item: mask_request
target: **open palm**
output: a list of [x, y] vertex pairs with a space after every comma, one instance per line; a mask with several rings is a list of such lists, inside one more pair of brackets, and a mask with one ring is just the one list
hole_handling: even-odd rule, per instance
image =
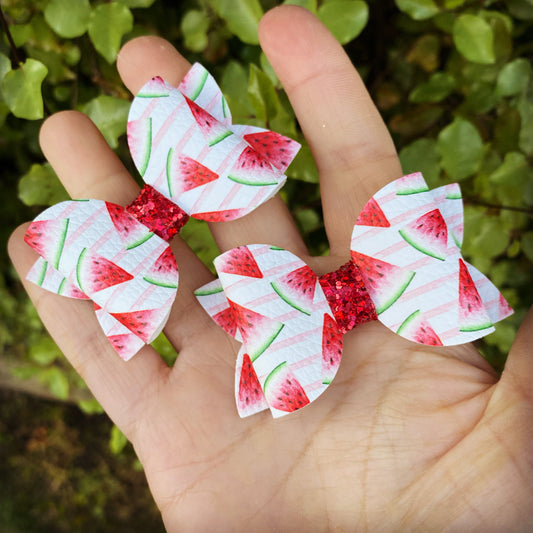
[[[131, 440], [143, 465], [153, 494], [169, 531], [253, 531], [459, 531], [530, 531], [533, 526], [533, 401], [531, 352], [533, 317], [530, 312], [517, 338], [501, 380], [471, 345], [448, 348], [429, 348], [403, 340], [378, 323], [368, 323], [346, 334], [343, 361], [334, 383], [317, 401], [303, 410], [274, 421], [267, 411], [247, 419], [239, 419], [234, 402], [234, 366], [238, 344], [222, 331], [197, 304], [192, 291], [213, 277], [181, 240], [172, 243], [180, 269], [180, 290], [165, 332], [180, 354], [174, 368], [168, 368], [152, 348], [146, 347], [126, 365], [116, 355], [98, 325], [90, 304], [59, 297], [33, 286], [27, 288], [51, 334], [115, 422]], [[358, 212], [376, 190], [402, 174], [392, 141], [361, 81], [341, 47], [309, 12], [289, 5], [269, 12], [260, 24], [261, 43], [290, 98], [319, 168], [325, 222], [331, 249], [329, 258], [310, 258], [283, 203], [277, 197], [243, 219], [212, 226], [212, 232], [221, 250], [248, 243], [265, 242], [283, 247], [302, 257], [319, 274], [334, 270], [349, 258], [349, 236]], [[73, 197], [102, 199], [125, 205], [137, 195], [138, 187], [86, 116], [68, 111], [48, 118], [41, 132], [42, 149]], [[118, 63], [125, 84], [135, 93], [151, 76], [160, 75], [177, 85], [190, 66], [167, 42], [152, 36], [133, 40], [121, 52]], [[10, 253], [23, 278], [36, 256], [22, 241], [23, 227], [11, 238]]]

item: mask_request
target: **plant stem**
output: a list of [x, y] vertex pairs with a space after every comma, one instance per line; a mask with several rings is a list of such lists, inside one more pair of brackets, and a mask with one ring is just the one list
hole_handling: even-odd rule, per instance
[[19, 54], [9, 29], [9, 26], [7, 22], [3, 13], [1, 5], [0, 6], [0, 23], [3, 29], [6, 34], [13, 56], [18, 65], [22, 64], [22, 60]]
[[494, 204], [473, 199], [469, 198], [464, 198], [466, 204], [472, 205], [476, 205], [484, 207], [493, 208], [501, 210], [508, 210], [512, 211], [521, 212], [529, 215], [533, 215], [533, 208], [510, 206]]

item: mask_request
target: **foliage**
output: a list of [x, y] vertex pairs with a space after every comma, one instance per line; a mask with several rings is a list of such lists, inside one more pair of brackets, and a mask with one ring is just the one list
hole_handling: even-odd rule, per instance
[[[533, 78], [531, 73], [533, 0], [285, 0], [186, 0], [178, 3], [165, 0], [2, 0], [0, 5], [9, 31], [0, 42], [0, 155], [3, 170], [2, 189], [4, 201], [1, 236], [4, 242], [15, 225], [36, 215], [44, 207], [65, 198], [66, 193], [38, 147], [38, 130], [43, 118], [56, 111], [75, 108], [87, 113], [133, 172], [124, 137], [130, 95], [122, 85], [114, 65], [121, 44], [137, 35], [157, 33], [172, 41], [191, 61], [199, 60], [216, 74], [237, 122], [266, 126], [301, 141], [303, 148], [289, 170], [289, 180], [281, 194], [290, 207], [313, 254], [326, 254], [328, 249], [321, 217], [317, 170], [278, 79], [258, 45], [257, 24], [265, 10], [281, 3], [302, 5], [315, 13], [344, 45], [358, 67], [395, 140], [405, 173], [421, 169], [432, 187], [460, 180], [465, 202], [465, 256], [500, 286], [517, 313], [480, 344], [483, 352], [496, 367], [501, 368], [519, 322], [532, 301], [533, 215]], [[71, 399], [84, 387], [47, 336], [6, 259], [0, 259], [0, 349], [19, 379], [34, 379], [46, 384], [58, 398]], [[218, 252], [205, 224], [196, 223], [185, 228], [183, 236], [207, 265]], [[119, 458], [126, 440], [114, 429], [109, 444]], [[170, 362], [177, 356], [162, 336], [156, 343]], [[84, 399], [79, 406], [88, 413], [100, 410], [94, 401]]]

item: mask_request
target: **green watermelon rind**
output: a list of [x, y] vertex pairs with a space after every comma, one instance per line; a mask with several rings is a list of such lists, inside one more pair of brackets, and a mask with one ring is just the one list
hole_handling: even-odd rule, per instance
[[454, 193], [447, 193], [445, 197], [446, 199], [451, 200], [460, 200], [462, 199], [462, 195], [460, 189], [458, 192]]
[[221, 285], [217, 287], [212, 289], [206, 289], [200, 288], [194, 291], [194, 295], [198, 297], [207, 296], [219, 293], [224, 291], [224, 289]]
[[60, 237], [59, 244], [56, 255], [52, 263], [55, 269], [58, 269], [60, 260], [62, 255], [65, 243], [69, 225], [69, 219], [67, 218], [63, 220], [65, 220], [64, 227], [62, 233]]
[[229, 106], [228, 105], [226, 100], [224, 96], [222, 96], [222, 101], [221, 99], [222, 105], [222, 111], [224, 118], [227, 118], [230, 114]]
[[[415, 271], [406, 271], [406, 277], [403, 281], [399, 286], [398, 290], [391, 294], [379, 307], [376, 304], [376, 314], [378, 315], [382, 313], [391, 307], [401, 296], [403, 294], [415, 275]], [[374, 300], [374, 304], [376, 303]]]
[[265, 392], [265, 397], [273, 380], [273, 379], [289, 364], [285, 361], [275, 367], [269, 374], [265, 380], [263, 387], [263, 389]]
[[170, 96], [169, 93], [157, 93], [153, 92], [155, 93], [140, 93], [135, 96], [138, 98], [159, 98], [168, 97]]
[[41, 287], [44, 282], [46, 275], [46, 274], [48, 267], [48, 263], [47, 261], [43, 261], [41, 267], [41, 271], [40, 271], [38, 276], [35, 281], [36, 282], [34, 283]]
[[[273, 399], [277, 399], [278, 395], [274, 386], [276, 383], [277, 378], [281, 375], [283, 378], [283, 370], [288, 369], [292, 376], [298, 384], [298, 387], [301, 388], [305, 396], [305, 390], [302, 385], [298, 380], [292, 373], [288, 364], [286, 360], [275, 367], [269, 374], [265, 380], [263, 387], [265, 398], [267, 402], [272, 408], [277, 409], [273, 404]], [[306, 395], [307, 402], [302, 406], [290, 411], [284, 411], [287, 412], [293, 412], [309, 404], [309, 400]]]
[[208, 138], [208, 146], [211, 147], [219, 143], [234, 133], [229, 130], [225, 130], [213, 138], [211, 139]]
[[237, 183], [244, 184], [242, 185], [257, 186], [263, 186], [276, 185], [280, 182], [279, 181], [275, 179], [271, 180], [257, 181], [252, 181], [248, 180], [245, 178], [235, 177], [237, 176], [227, 175], [228, 179]]
[[201, 76], [198, 81], [197, 85], [193, 92], [189, 95], [189, 98], [194, 101], [200, 94], [203, 89], [208, 78], [208, 74], [207, 70], [204, 70], [201, 75]]
[[85, 293], [87, 292], [81, 282], [81, 269], [83, 261], [88, 252], [88, 248], [84, 248], [80, 254], [78, 258], [77, 264], [76, 267], [76, 278], [81, 291]]
[[138, 170], [141, 177], [143, 177], [148, 167], [151, 155], [152, 145], [152, 119], [153, 118], [149, 117], [145, 119], [139, 119], [139, 121], [135, 122], [136, 126], [140, 120], [143, 120], [143, 127], [147, 130], [144, 132], [144, 139], [139, 137], [139, 143], [142, 143], [142, 149], [138, 149], [134, 150], [141, 156], [137, 159], [139, 160]]
[[149, 283], [159, 287], [177, 289], [178, 287], [178, 283], [177, 281], [174, 283], [162, 281], [149, 276], [145, 276], [144, 275], [143, 280]]
[[405, 333], [408, 329], [417, 319], [421, 313], [421, 311], [420, 310], [416, 310], [404, 320], [400, 326], [397, 331], [397, 334], [403, 337]]
[[288, 305], [301, 312], [311, 317], [311, 311], [305, 309], [283, 292], [284, 291], [283, 287], [279, 285], [276, 281], [272, 281], [271, 285], [273, 289], [283, 301], [285, 301]]
[[148, 232], [140, 238], [138, 240], [134, 241], [126, 246], [125, 248], [126, 250], [130, 250], [135, 248], [141, 245], [147, 241], [152, 237], [154, 236], [154, 233], [150, 232]]
[[474, 332], [493, 327], [493, 323], [489, 321], [478, 325], [464, 326], [459, 327], [459, 331], [464, 332]]
[[431, 257], [444, 261], [446, 260], [446, 255], [442, 256], [437, 254], [434, 250], [431, 250], [424, 246], [419, 242], [415, 241], [415, 235], [411, 235], [408, 230], [410, 228], [403, 228], [399, 230], [399, 232], [403, 239], [416, 249], [422, 253]]
[[174, 150], [175, 149], [171, 147], [168, 152], [166, 162], [166, 174], [167, 184], [169, 192], [169, 196], [172, 197], [173, 195], [172, 185], [171, 174], [171, 167]]
[[396, 192], [396, 195], [402, 196], [406, 195], [410, 195], [429, 191], [429, 187], [425, 186], [427, 187], [421, 187], [417, 188], [415, 187], [411, 188], [407, 188], [403, 190], [399, 191]]
[[251, 361], [253, 362], [261, 355], [262, 355], [278, 336], [284, 328], [284, 323], [278, 322], [274, 330], [256, 347], [248, 344], [246, 345]]

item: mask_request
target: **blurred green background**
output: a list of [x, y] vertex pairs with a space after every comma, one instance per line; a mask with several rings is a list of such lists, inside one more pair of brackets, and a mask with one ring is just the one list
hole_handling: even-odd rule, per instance
[[[170, 40], [190, 61], [201, 61], [217, 78], [230, 104], [235, 122], [266, 126], [300, 141], [304, 146], [288, 173], [288, 183], [282, 192], [311, 250], [317, 255], [329, 253], [321, 217], [317, 171], [282, 88], [257, 42], [257, 24], [263, 12], [282, 3], [301, 5], [316, 13], [345, 47], [365, 81], [394, 138], [405, 173], [421, 169], [432, 187], [459, 180], [465, 197], [465, 256], [500, 287], [517, 312], [478, 346], [496, 369], [501, 369], [518, 325], [532, 301], [533, 222], [533, 175], [530, 163], [533, 155], [533, 0], [304, 0], [281, 2], [273, 0], [1, 0], [0, 81], [1, 238], [3, 247], [15, 226], [36, 216], [44, 207], [68, 197], [37, 145], [42, 118], [62, 109], [78, 109], [88, 114], [129, 168], [133, 170], [124, 135], [131, 96], [119, 80], [114, 63], [122, 43], [143, 34], [158, 34]], [[146, 487], [142, 468], [122, 434], [113, 427], [46, 333], [20, 285], [5, 253], [0, 255], [0, 530], [6, 532], [163, 531], [162, 524]], [[204, 223], [190, 222], [183, 236], [208, 265], [217, 252]], [[170, 363], [176, 356], [162, 336], [155, 343]]]

